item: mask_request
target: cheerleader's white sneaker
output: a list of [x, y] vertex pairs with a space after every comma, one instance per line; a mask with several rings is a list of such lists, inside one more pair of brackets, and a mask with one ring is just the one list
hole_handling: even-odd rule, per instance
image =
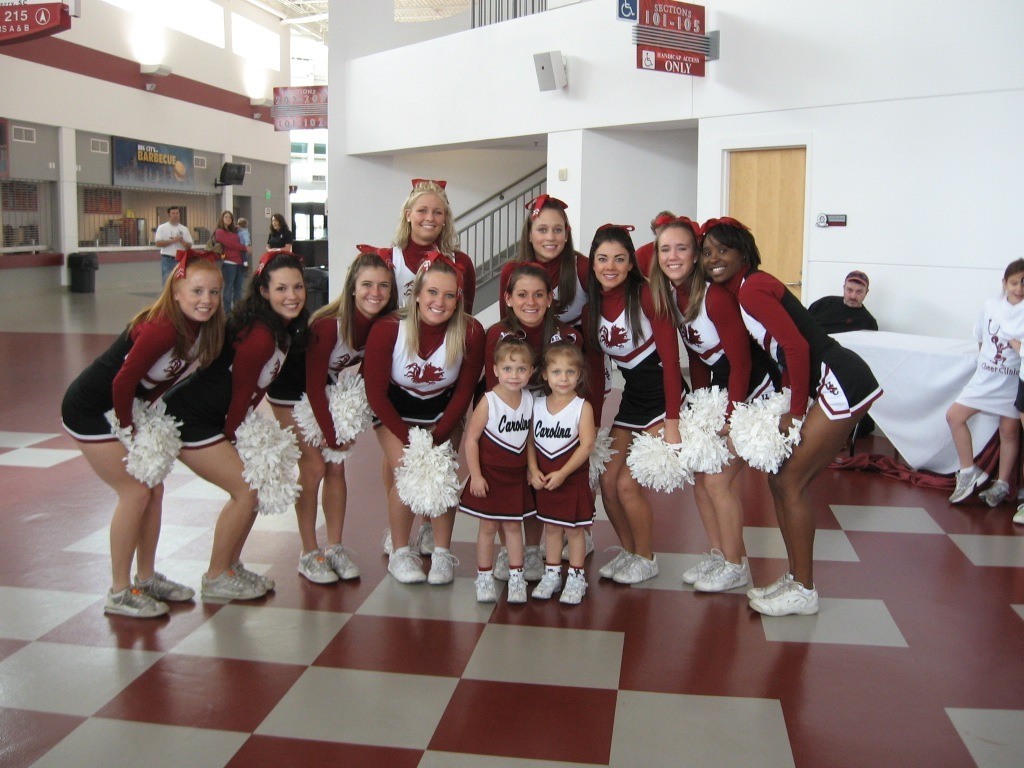
[[814, 589], [808, 589], [798, 582], [789, 580], [778, 589], [764, 597], [750, 600], [749, 604], [752, 609], [766, 616], [779, 617], [789, 615], [812, 615], [817, 613], [819, 609], [818, 592]]
[[682, 581], [684, 584], [693, 585], [713, 569], [719, 563], [724, 561], [724, 555], [719, 549], [712, 549], [710, 553], [705, 554], [701, 562], [685, 571], [682, 576]]

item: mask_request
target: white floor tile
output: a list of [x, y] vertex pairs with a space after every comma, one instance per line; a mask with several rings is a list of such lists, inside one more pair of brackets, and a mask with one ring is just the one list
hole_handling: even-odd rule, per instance
[[519, 759], [462, 753], [440, 752], [427, 750], [423, 755], [417, 768], [594, 768], [593, 764], [587, 764], [527, 759]]
[[40, 433], [0, 431], [0, 448], [19, 448], [26, 447], [60, 436], [56, 433]]
[[458, 678], [412, 675], [315, 667], [311, 667], [299, 679], [258, 728], [256, 733], [262, 735], [421, 749], [426, 748], [458, 684]]
[[187, 751], [189, 768], [223, 768], [248, 739], [249, 734], [200, 728], [191, 728], [99, 718], [91, 718], [82, 724], [34, 764], [34, 768], [112, 768], [116, 766], [145, 766], [149, 768], [179, 768], [183, 763], [183, 752]]
[[22, 640], [35, 640], [79, 613], [93, 606], [99, 612], [98, 601], [102, 596], [94, 594], [12, 587], [0, 587], [0, 637]]
[[399, 583], [388, 574], [356, 611], [359, 615], [388, 616], [419, 619], [429, 619], [484, 623], [488, 621], [496, 603], [477, 603], [475, 593], [474, 578], [457, 577], [451, 585], [432, 586], [425, 583], [410, 585]]
[[944, 534], [943, 530], [924, 508], [914, 507], [862, 506], [848, 505], [830, 505], [831, 510], [844, 530], [849, 531], [936, 534]]
[[618, 688], [624, 637], [624, 633], [594, 630], [582, 630], [488, 624], [478, 642], [463, 674], [463, 678], [507, 682], [614, 689]]
[[[788, 559], [784, 542], [779, 528], [753, 527], [746, 527], [743, 532], [744, 542], [748, 557], [755, 558]], [[814, 560], [859, 562], [859, 558], [844, 531], [827, 529], [816, 530], [814, 549]]]
[[770, 641], [842, 644], [899, 647], [907, 647], [906, 641], [882, 600], [859, 599], [820, 598], [820, 612], [812, 616], [761, 617], [765, 638]]
[[1024, 567], [1024, 537], [1015, 536], [982, 535], [964, 534], [950, 534], [950, 538], [961, 550], [971, 563], [977, 566], [1006, 567]]
[[974, 709], [961, 709], [947, 708], [946, 712], [975, 762], [978, 768], [1020, 768], [1024, 763], [1024, 710]]
[[24, 447], [0, 454], [0, 466], [11, 466], [35, 468], [49, 468], [81, 456], [80, 451], [65, 449], [45, 449]]
[[174, 498], [203, 499], [215, 500], [224, 502], [231, 498], [227, 492], [208, 482], [197, 477], [193, 480], [165, 493], [165, 500]]
[[311, 664], [346, 623], [351, 614], [301, 610], [260, 606], [249, 607], [231, 604], [225, 606], [173, 648], [172, 653], [180, 654], [293, 664]]
[[679, 695], [625, 691], [618, 691], [610, 763], [614, 766], [756, 766], [760, 768], [791, 768], [795, 765], [780, 701], [770, 699]]
[[0, 688], [0, 706], [82, 716], [92, 715], [164, 655], [156, 652], [37, 642], [26, 646], [0, 662], [0, 678], [4, 683]]

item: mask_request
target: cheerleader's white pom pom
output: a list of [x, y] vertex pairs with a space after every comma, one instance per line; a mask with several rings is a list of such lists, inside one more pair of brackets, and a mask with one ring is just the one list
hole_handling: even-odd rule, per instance
[[132, 407], [135, 430], [119, 425], [113, 409], [105, 415], [118, 439], [127, 450], [126, 469], [131, 476], [151, 488], [161, 484], [173, 468], [174, 461], [182, 446], [179, 429], [181, 424], [165, 413], [165, 405], [162, 400], [150, 405], [136, 398]]
[[402, 463], [395, 469], [396, 489], [402, 502], [408, 505], [413, 513], [430, 517], [438, 517], [457, 504], [460, 496], [460, 485], [457, 474], [458, 466], [455, 453], [449, 440], [438, 446], [434, 445], [431, 433], [424, 429], [413, 427], [410, 431], [408, 445], [404, 448]]
[[296, 480], [296, 469], [300, 454], [295, 434], [289, 429], [284, 429], [275, 421], [265, 418], [251, 411], [236, 431], [236, 449], [243, 463], [243, 477], [252, 489], [257, 492], [257, 510], [263, 514], [282, 514], [293, 506], [301, 489]]
[[725, 428], [728, 393], [717, 385], [688, 394], [680, 414], [680, 432], [682, 443], [680, 454], [681, 461], [691, 472], [710, 473], [719, 473], [732, 456], [725, 437], [719, 434]]
[[779, 430], [780, 417], [790, 411], [790, 393], [788, 389], [748, 403], [737, 404], [730, 420], [731, 428], [730, 435], [738, 455], [752, 467], [771, 473], [776, 473], [784, 460], [791, 455], [793, 446], [799, 444], [802, 420], [794, 420], [793, 425], [784, 436]]
[[611, 456], [619, 452], [611, 448], [612, 442], [609, 428], [605, 427], [599, 430], [596, 436], [594, 448], [589, 458], [589, 482], [591, 490], [595, 492], [599, 489], [599, 481]]
[[[339, 442], [346, 443], [353, 440], [372, 424], [373, 414], [366, 398], [363, 378], [358, 374], [340, 376], [338, 383], [326, 386], [326, 393], [335, 431]], [[293, 415], [307, 443], [316, 447], [322, 447], [325, 441], [321, 428], [314, 415], [305, 393], [293, 411]], [[323, 454], [326, 461], [332, 463], [343, 463], [350, 452], [323, 447]]]
[[653, 435], [646, 433], [639, 433], [634, 439], [629, 449], [626, 462], [631, 473], [641, 486], [660, 492], [670, 492], [682, 487], [687, 483], [693, 483], [693, 476], [680, 460], [680, 446], [667, 443], [662, 435]]

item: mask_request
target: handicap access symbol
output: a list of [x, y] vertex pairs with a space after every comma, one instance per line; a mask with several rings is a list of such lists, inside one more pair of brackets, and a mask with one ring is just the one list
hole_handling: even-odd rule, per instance
[[639, 0], [619, 0], [618, 15], [618, 19], [622, 20], [635, 21], [638, 17], [638, 4]]

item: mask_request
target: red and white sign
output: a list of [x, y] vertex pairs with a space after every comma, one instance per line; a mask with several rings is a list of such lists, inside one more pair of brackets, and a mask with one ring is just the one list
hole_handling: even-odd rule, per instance
[[0, 5], [0, 45], [7, 43], [20, 42], [50, 35], [71, 29], [71, 17], [68, 5], [61, 3], [44, 3], [29, 5]]
[[705, 56], [701, 54], [667, 49], [648, 45], [637, 45], [637, 68], [647, 70], [702, 77], [705, 75]]
[[705, 10], [703, 6], [668, 0], [639, 0], [637, 27], [637, 69], [704, 77], [706, 57], [695, 41], [704, 42], [701, 37], [706, 35]]
[[276, 131], [287, 131], [299, 129], [328, 128], [328, 86], [310, 86], [308, 87], [274, 87], [274, 101], [271, 112]]

